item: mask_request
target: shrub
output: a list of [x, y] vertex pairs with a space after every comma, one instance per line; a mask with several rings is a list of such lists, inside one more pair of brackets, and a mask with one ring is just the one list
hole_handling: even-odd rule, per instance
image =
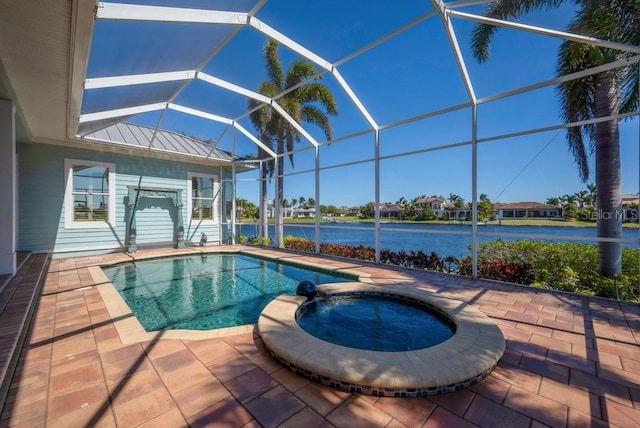
[[[482, 278], [498, 280], [514, 283], [527, 285], [532, 283], [535, 276], [532, 268], [530, 264], [523, 262], [492, 260], [480, 260], [478, 264], [478, 276]], [[467, 276], [471, 276], [472, 272], [472, 260], [469, 256], [460, 261], [459, 268], [459, 274]]]
[[[598, 274], [598, 256], [597, 247], [593, 245], [570, 243], [555, 243], [539, 241], [521, 241], [505, 242], [500, 239], [480, 244], [478, 248], [478, 275], [482, 278], [492, 279], [544, 288], [612, 298], [619, 298], [630, 301], [639, 301], [640, 289], [640, 250], [629, 248], [622, 248], [622, 274], [613, 279], [604, 278]], [[457, 273], [467, 276], [472, 275], [472, 261], [470, 256], [460, 260], [450, 257], [443, 259], [433, 251], [429, 254], [422, 251], [393, 251], [382, 248], [380, 255], [380, 263], [412, 268], [443, 271]], [[320, 243], [320, 253], [330, 255], [369, 261], [375, 261], [375, 249], [370, 247]], [[315, 253], [315, 242], [287, 235], [284, 239], [285, 248]]]
[[248, 241], [248, 237], [244, 235], [239, 235], [238, 238], [238, 243], [241, 244], [246, 244]]
[[269, 246], [271, 243], [271, 239], [267, 237], [260, 237], [256, 236], [256, 237], [251, 238], [250, 243], [251, 245], [260, 246]]
[[534, 277], [529, 283], [533, 286], [598, 296], [616, 298], [616, 284], [620, 298], [633, 301], [638, 301], [638, 286], [640, 282], [640, 250], [629, 248], [622, 248], [622, 274], [614, 279], [604, 278], [599, 274], [598, 265], [598, 251], [595, 245], [571, 243], [556, 243], [537, 241], [521, 241], [505, 242], [501, 240], [497, 240], [480, 244], [478, 256], [480, 261], [495, 261], [517, 263], [526, 263], [531, 266]]

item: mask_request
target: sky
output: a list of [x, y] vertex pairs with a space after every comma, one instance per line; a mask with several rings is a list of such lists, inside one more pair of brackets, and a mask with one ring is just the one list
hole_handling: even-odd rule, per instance
[[[469, 100], [440, 17], [436, 15], [354, 58], [348, 58], [353, 53], [432, 10], [430, 3], [423, 0], [406, 0], [396, 5], [384, 0], [371, 0], [366, 3], [331, 0], [319, 2], [298, 2], [270, 0], [257, 12], [256, 17], [331, 63], [346, 59], [337, 69], [382, 130], [379, 136], [381, 203], [422, 196], [459, 194], [468, 202], [472, 196], [472, 149], [468, 143], [472, 137], [472, 113], [470, 107], [397, 126], [399, 121], [461, 105]], [[553, 86], [504, 99], [480, 104], [478, 111], [478, 194], [485, 193], [494, 202], [539, 201], [584, 190], [562, 130], [498, 139], [494, 137], [561, 124], [559, 104]], [[115, 22], [96, 22], [87, 77], [195, 69], [231, 29], [201, 25]], [[335, 142], [320, 147], [320, 205], [359, 206], [375, 200], [375, 139], [369, 125], [334, 78], [325, 74], [321, 80], [335, 95], [340, 115], [331, 118]], [[481, 98], [553, 78], [559, 39], [508, 29], [500, 29], [493, 40], [490, 61], [479, 65], [470, 53], [470, 36], [474, 23], [453, 17], [452, 25], [477, 98]], [[262, 49], [267, 37], [251, 28], [243, 27], [203, 69], [206, 73], [254, 91], [266, 77]], [[255, 134], [247, 116], [247, 98], [195, 80], [182, 90], [173, 102], [236, 120]], [[163, 117], [161, 128], [220, 142], [219, 147], [246, 156], [256, 154], [256, 146], [240, 133], [226, 130], [227, 126], [169, 110]], [[83, 112], [120, 107], [125, 96], [132, 105], [166, 101], [184, 82], [177, 82], [85, 91]], [[286, 158], [284, 194], [288, 200], [315, 197], [315, 149], [303, 139], [296, 147], [293, 166]], [[640, 128], [637, 117], [620, 123], [623, 193], [638, 193]], [[558, 10], [532, 13], [519, 22], [563, 31], [574, 11], [570, 1]], [[136, 3], [246, 11], [254, 2], [145, 0]], [[259, 191], [256, 171], [238, 175], [237, 197], [258, 203]], [[162, 114], [156, 111], [128, 119], [132, 122], [155, 127]], [[282, 46], [279, 51], [285, 69], [299, 57]], [[312, 125], [304, 127], [322, 144], [326, 138]], [[482, 13], [482, 5], [459, 9], [463, 12]], [[269, 183], [269, 198], [274, 198], [274, 180]]]

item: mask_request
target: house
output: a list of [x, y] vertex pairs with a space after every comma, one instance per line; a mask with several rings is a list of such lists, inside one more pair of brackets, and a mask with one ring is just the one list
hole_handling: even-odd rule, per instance
[[[59, 254], [135, 250], [139, 247], [171, 244], [177, 247], [198, 243], [204, 233], [209, 244], [218, 244], [228, 239], [222, 226], [230, 217], [231, 195], [226, 192], [222, 181], [231, 179], [231, 155], [192, 138], [162, 130], [154, 133], [154, 129], [126, 123], [119, 123], [85, 135], [85, 139], [95, 142], [95, 148], [90, 146], [79, 147], [73, 144], [17, 143], [20, 212], [18, 234], [19, 249]], [[153, 142], [153, 150], [147, 148]]]
[[562, 208], [554, 205], [545, 204], [537, 202], [518, 202], [516, 203], [495, 203], [493, 206], [498, 219], [529, 218], [530, 217], [538, 218], [557, 219], [562, 218]]
[[384, 203], [380, 205], [380, 218], [389, 218], [402, 219], [404, 215], [404, 204], [396, 204]]
[[445, 215], [445, 210], [448, 205], [446, 199], [437, 197], [431, 197], [427, 198], [417, 198], [415, 202], [415, 215], [418, 216], [428, 207], [431, 209], [438, 218], [443, 218]]

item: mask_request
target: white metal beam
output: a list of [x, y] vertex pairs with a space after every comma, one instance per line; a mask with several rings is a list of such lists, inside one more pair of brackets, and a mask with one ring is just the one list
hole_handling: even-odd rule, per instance
[[210, 75], [203, 72], [198, 72], [196, 78], [208, 83], [228, 90], [248, 97], [267, 104], [271, 104], [271, 98], [258, 93], [247, 89], [229, 82]]
[[[443, 9], [442, 19], [443, 25], [453, 53], [466, 90], [470, 101], [475, 104], [477, 99], [472, 82], [456, 37], [454, 28], [448, 15], [445, 14]], [[436, 0], [432, 0], [433, 4]]]
[[593, 37], [583, 36], [571, 33], [544, 28], [536, 26], [512, 22], [499, 19], [491, 18], [468, 13], [450, 10], [446, 10], [447, 15], [463, 19], [495, 26], [515, 29], [542, 35], [544, 35], [586, 44], [604, 47], [629, 52], [640, 53], [640, 47], [617, 42], [613, 42], [600, 39]]
[[273, 39], [324, 69], [330, 72], [333, 67], [331, 63], [312, 52], [288, 37], [253, 16], [250, 16], [248, 21], [248, 25], [265, 35]]
[[236, 121], [233, 121], [233, 126], [242, 133], [253, 142], [260, 147], [273, 158], [276, 159], [278, 155], [274, 152], [255, 137], [252, 134]]
[[177, 111], [188, 114], [194, 116], [199, 117], [217, 122], [223, 123], [231, 125], [233, 122], [233, 120], [222, 116], [220, 116], [184, 106], [172, 103], [168, 104], [169, 109]]
[[353, 91], [339, 72], [337, 68], [334, 68], [331, 70], [334, 77], [360, 112], [374, 130], [378, 130], [379, 129], [378, 125], [359, 99]]
[[318, 142], [299, 124], [275, 101], [271, 103], [272, 107], [299, 132], [315, 147], [318, 147]]
[[454, 55], [458, 69], [461, 75], [469, 100], [473, 103], [475, 103], [477, 99], [473, 87], [466, 65], [457, 40], [453, 26], [449, 17], [446, 13], [445, 4], [440, 0], [430, 0], [435, 9], [439, 11], [445, 32], [449, 41], [450, 47]]
[[577, 79], [597, 74], [603, 72], [630, 65], [635, 63], [640, 62], [640, 55], [626, 58], [599, 66], [573, 73], [516, 89], [478, 99], [478, 104], [486, 103], [496, 100], [501, 99], [557, 84], [571, 81]]
[[219, 24], [242, 25], [246, 24], [248, 16], [246, 13], [196, 9], [139, 5], [99, 2], [96, 11], [96, 19], [101, 20], [137, 21], [156, 22], [192, 23], [209, 24]]
[[188, 80], [194, 79], [196, 75], [196, 70], [186, 70], [184, 71], [180, 71], [170, 72], [128, 75], [94, 78], [85, 79], [84, 85], [84, 89], [94, 89], [116, 87], [134, 85], [156, 83], [173, 81]]
[[79, 117], [79, 123], [83, 123], [107, 119], [117, 117], [129, 116], [163, 109], [167, 107], [167, 103], [163, 102], [164, 103], [158, 103], [111, 110], [85, 114], [81, 114]]
[[490, 2], [490, 0], [457, 0], [459, 1], [454, 1], [446, 3], [445, 6], [446, 9], [463, 7], [476, 5], [481, 4], [485, 4]]

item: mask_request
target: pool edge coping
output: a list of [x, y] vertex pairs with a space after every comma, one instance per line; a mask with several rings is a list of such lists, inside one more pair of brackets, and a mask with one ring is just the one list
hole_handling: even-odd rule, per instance
[[[375, 285], [363, 283], [341, 283], [339, 287], [335, 285], [318, 286], [319, 294], [336, 294], [352, 292], [394, 294], [411, 298], [439, 308], [456, 323], [456, 332], [452, 338], [433, 347], [407, 352], [379, 352], [350, 348], [323, 341], [304, 331], [295, 321], [296, 311], [307, 298], [300, 296], [281, 295], [264, 309], [258, 320], [258, 331], [265, 346], [272, 356], [295, 373], [319, 383], [352, 392], [360, 392], [378, 396], [425, 396], [458, 390], [479, 382], [491, 373], [504, 353], [506, 341], [498, 326], [478, 310], [463, 302], [439, 296], [416, 287]], [[332, 364], [326, 364], [329, 357]]]

